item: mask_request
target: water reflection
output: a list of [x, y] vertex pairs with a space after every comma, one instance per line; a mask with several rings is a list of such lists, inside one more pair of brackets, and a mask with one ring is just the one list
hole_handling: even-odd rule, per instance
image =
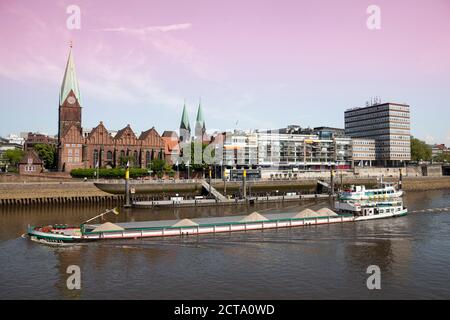
[[[0, 276], [0, 298], [40, 298], [85, 299], [98, 298], [125, 299], [129, 298], [144, 299], [246, 299], [373, 298], [450, 297], [448, 266], [450, 262], [450, 214], [412, 214], [404, 218], [299, 228], [236, 233], [154, 239], [120, 240], [65, 247], [46, 246], [20, 238], [28, 223], [38, 225], [54, 223], [77, 224], [106, 209], [103, 205], [1, 209], [0, 258], [2, 269]], [[301, 205], [289, 203], [273, 205], [216, 207], [125, 210], [118, 216], [112, 215], [108, 217], [112, 222], [173, 219], [244, 214], [254, 212], [284, 212], [301, 210], [306, 206], [319, 208], [329, 204], [313, 202]], [[408, 193], [406, 200], [410, 210], [450, 206], [450, 191]], [[382, 273], [382, 292], [368, 292], [365, 284], [367, 267], [374, 264], [380, 266]], [[69, 274], [65, 272], [69, 265], [79, 265], [82, 273], [82, 291], [67, 290], [66, 283]]]

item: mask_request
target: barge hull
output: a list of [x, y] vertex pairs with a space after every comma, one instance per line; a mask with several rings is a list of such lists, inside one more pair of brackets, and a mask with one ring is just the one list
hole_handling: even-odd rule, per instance
[[37, 240], [41, 240], [53, 243], [74, 243], [92, 241], [119, 239], [132, 239], [158, 237], [183, 236], [222, 233], [241, 232], [272, 229], [287, 228], [320, 225], [362, 221], [398, 217], [407, 215], [407, 209], [394, 213], [389, 213], [372, 216], [364, 216], [356, 217], [352, 215], [346, 215], [300, 219], [284, 219], [263, 221], [241, 222], [237, 221], [218, 224], [203, 224], [195, 226], [182, 226], [178, 227], [174, 226], [160, 227], [129, 228], [122, 231], [112, 231], [86, 232], [79, 236], [66, 236], [40, 232], [30, 227], [27, 234]]

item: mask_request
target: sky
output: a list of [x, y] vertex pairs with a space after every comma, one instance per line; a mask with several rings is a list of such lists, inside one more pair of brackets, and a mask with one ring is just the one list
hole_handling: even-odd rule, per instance
[[[117, 130], [130, 124], [136, 133], [154, 127], [161, 133], [165, 130], [178, 130], [184, 100], [187, 106], [192, 127], [200, 98], [208, 130], [281, 128], [292, 123], [303, 127], [326, 126], [344, 127], [344, 110], [363, 105], [373, 97], [379, 97], [384, 102], [406, 103], [411, 106], [412, 134], [431, 143], [450, 143], [450, 0], [308, 0], [184, 0], [52, 1], [0, 0], [0, 136], [32, 130], [56, 135], [59, 93], [71, 41], [83, 103], [83, 127], [92, 128], [102, 121], [108, 129]], [[369, 29], [366, 22], [373, 15], [366, 11], [371, 4], [380, 8], [380, 29]], [[80, 29], [70, 29], [66, 21], [73, 22], [73, 11], [66, 11], [71, 4], [80, 8]]]

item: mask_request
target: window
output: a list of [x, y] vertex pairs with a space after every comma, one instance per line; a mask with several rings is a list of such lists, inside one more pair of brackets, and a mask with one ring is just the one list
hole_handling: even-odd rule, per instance
[[134, 164], [137, 165], [139, 164], [139, 156], [138, 151], [134, 151]]
[[93, 163], [94, 167], [96, 167], [100, 164], [98, 163], [99, 161], [99, 157], [98, 150], [95, 149], [93, 153]]

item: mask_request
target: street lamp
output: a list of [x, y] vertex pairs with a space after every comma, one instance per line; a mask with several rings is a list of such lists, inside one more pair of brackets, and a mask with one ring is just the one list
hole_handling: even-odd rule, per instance
[[190, 170], [189, 165], [190, 167], [190, 163], [188, 160], [186, 166], [187, 164], [187, 168], [188, 180], [190, 180]]

